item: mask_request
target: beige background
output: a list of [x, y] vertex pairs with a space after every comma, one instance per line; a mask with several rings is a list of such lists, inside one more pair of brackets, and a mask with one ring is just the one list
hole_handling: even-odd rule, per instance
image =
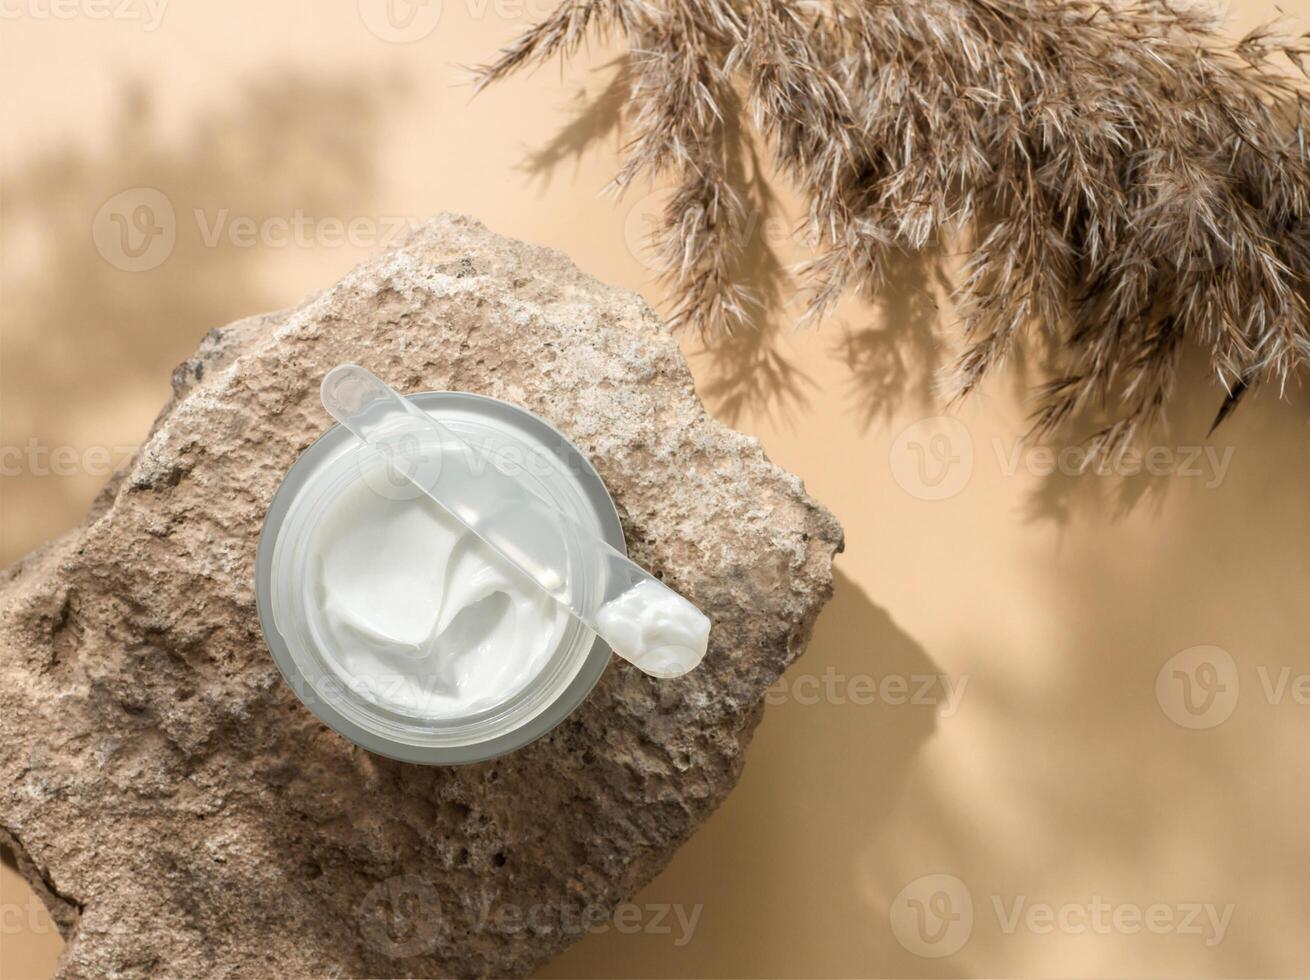
[[[543, 976], [1278, 976], [1310, 971], [1306, 764], [1310, 764], [1305, 588], [1310, 570], [1306, 398], [1261, 396], [1207, 443], [1215, 392], [1189, 384], [1152, 464], [1170, 477], [1042, 477], [1047, 460], [1018, 446], [1025, 411], [1015, 371], [942, 423], [925, 379], [946, 348], [931, 332], [939, 291], [908, 270], [875, 308], [852, 306], [816, 332], [774, 331], [708, 355], [687, 339], [699, 387], [718, 416], [753, 434], [841, 518], [848, 534], [836, 590], [808, 652], [777, 689], [737, 792], [636, 901], [635, 925], [584, 938]], [[453, 66], [485, 59], [548, 5], [542, 0], [429, 0], [413, 24], [431, 33], [397, 45], [368, 30], [375, 0], [165, 5], [161, 22], [97, 18], [97, 0], [54, 0], [69, 19], [50, 17], [51, 0], [6, 0], [0, 27], [0, 446], [8, 447], [0, 490], [0, 562], [6, 563], [78, 521], [112, 461], [131, 451], [167, 394], [168, 373], [213, 325], [286, 304], [333, 281], [404, 222], [447, 208], [470, 212], [498, 231], [564, 248], [585, 270], [659, 300], [640, 241], [653, 202], [639, 189], [617, 204], [597, 194], [616, 165], [616, 137], [606, 133], [577, 153], [566, 139], [536, 174], [524, 165], [571, 121], [579, 90], [603, 87], [610, 52], [594, 48], [563, 74], [548, 69], [470, 99]], [[158, 268], [130, 273], [105, 260], [92, 234], [103, 205], [129, 214], [118, 194], [140, 186], [160, 191], [174, 209], [175, 246]], [[0, 868], [0, 979], [44, 977], [54, 968], [61, 942], [24, 885]], [[356, 222], [351, 243], [327, 223], [288, 243], [271, 224], [247, 243], [237, 222], [296, 217]], [[698, 917], [691, 935], [658, 931], [661, 905]], [[1243, 27], [1275, 13], [1273, 0], [1243, 0], [1234, 18]], [[900, 703], [921, 677], [937, 678], [923, 703]], [[1214, 677], [1223, 691], [1193, 689], [1190, 714], [1182, 683]], [[760, 223], [757, 233], [786, 247], [785, 224]], [[1221, 942], [1205, 914], [1232, 908]], [[28, 453], [29, 441], [63, 449], [53, 462]], [[1310, 1], [1296, 0], [1289, 13], [1310, 21]]]

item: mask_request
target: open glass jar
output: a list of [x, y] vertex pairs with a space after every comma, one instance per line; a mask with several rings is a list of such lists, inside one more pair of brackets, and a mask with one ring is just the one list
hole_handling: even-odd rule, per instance
[[[322, 436], [295, 462], [271, 503], [258, 545], [257, 606], [268, 645], [283, 675], [303, 703], [327, 725], [368, 750], [407, 761], [431, 764], [456, 764], [487, 759], [519, 748], [558, 725], [583, 699], [609, 663], [610, 647], [574, 619], [566, 616], [532, 640], [546, 645], [530, 676], [461, 711], [427, 712], [415, 698], [395, 696], [403, 677], [384, 677], [361, 670], [348, 645], [362, 640], [325, 626], [322, 559], [317, 541], [344, 499], [374, 493], [383, 506], [424, 506], [402, 481], [389, 478], [384, 461], [338, 424]], [[591, 463], [557, 430], [525, 409], [491, 398], [460, 392], [429, 392], [410, 396], [413, 401], [484, 454], [488, 464], [514, 474], [554, 506], [621, 551], [626, 549], [615, 505]]]

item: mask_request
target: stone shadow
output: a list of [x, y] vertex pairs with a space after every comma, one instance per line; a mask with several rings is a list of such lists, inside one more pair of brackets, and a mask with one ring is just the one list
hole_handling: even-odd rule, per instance
[[[836, 573], [834, 598], [819, 616], [809, 647], [773, 689], [740, 783], [715, 814], [677, 854], [667, 869], [632, 901], [638, 905], [670, 904], [684, 909], [684, 925], [701, 908], [693, 930], [624, 935], [613, 929], [587, 937], [539, 972], [538, 977], [609, 977], [808, 976], [811, 948], [826, 945], [852, 956], [843, 976], [881, 976], [909, 955], [896, 944], [885, 913], [871, 913], [858, 858], [898, 806], [921, 748], [936, 730], [941, 703], [884, 703], [855, 679], [939, 674], [933, 659], [845, 574]], [[862, 948], [849, 940], [853, 934], [867, 937]]]

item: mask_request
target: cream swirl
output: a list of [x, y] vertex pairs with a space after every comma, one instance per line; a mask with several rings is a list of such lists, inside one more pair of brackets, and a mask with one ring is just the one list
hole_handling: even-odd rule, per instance
[[359, 480], [341, 492], [330, 504], [312, 536], [306, 602], [315, 641], [342, 681], [373, 703], [409, 716], [434, 719], [468, 716], [512, 697], [544, 668], [567, 626], [568, 614], [432, 501], [419, 495], [403, 500], [377, 491], [370, 481]]

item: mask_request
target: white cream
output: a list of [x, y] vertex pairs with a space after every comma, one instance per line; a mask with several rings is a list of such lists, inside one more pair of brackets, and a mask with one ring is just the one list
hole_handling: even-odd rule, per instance
[[696, 667], [705, 656], [711, 624], [709, 619], [686, 599], [653, 580], [642, 580], [603, 606], [597, 611], [596, 622], [602, 634], [614, 648], [643, 670], [660, 677], [678, 676]]
[[311, 537], [310, 578], [304, 584], [310, 627], [343, 682], [377, 704], [413, 716], [431, 719], [461, 717], [496, 705], [517, 693], [547, 665], [569, 622], [566, 613], [433, 502], [422, 495], [400, 500], [379, 492], [372, 481], [357, 481], [333, 499]]

